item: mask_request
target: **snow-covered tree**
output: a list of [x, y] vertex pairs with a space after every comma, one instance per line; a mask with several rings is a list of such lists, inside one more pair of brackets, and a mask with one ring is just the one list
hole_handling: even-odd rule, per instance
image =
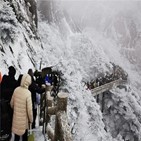
[[16, 17], [14, 11], [13, 13], [13, 9], [11, 8], [9, 3], [7, 2], [5, 2], [1, 1], [0, 10], [0, 34], [1, 32], [0, 36], [0, 40], [1, 39], [3, 43], [14, 42], [15, 38], [16, 40], [17, 35], [16, 35], [18, 31], [17, 30], [17, 25], [18, 25]]
[[[104, 112], [103, 114], [106, 127], [106, 130], [110, 132], [114, 138], [118, 136], [119, 135], [121, 135], [124, 140], [125, 141], [140, 141], [141, 139], [141, 111], [140, 98], [136, 96], [139, 95], [130, 88], [127, 89], [128, 86], [124, 86], [123, 89], [113, 89], [111, 94], [111, 92], [109, 92], [105, 93], [104, 97]], [[139, 102], [139, 103], [137, 102], [138, 100]]]

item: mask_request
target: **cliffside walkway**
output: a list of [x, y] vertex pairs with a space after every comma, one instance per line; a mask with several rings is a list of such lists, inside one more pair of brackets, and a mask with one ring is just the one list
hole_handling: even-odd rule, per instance
[[[59, 141], [57, 140], [64, 141], [62, 140], [72, 141], [72, 137], [71, 130], [68, 123], [67, 116], [67, 108], [68, 94], [63, 92], [59, 93], [58, 94], [55, 98], [50, 95], [52, 87], [53, 86], [45, 86], [46, 90], [44, 94], [42, 95], [41, 96], [41, 100], [39, 113], [39, 117], [38, 117], [41, 121], [41, 125], [40, 124], [39, 128], [35, 129], [35, 132], [41, 132], [37, 134], [44, 135], [44, 141], [50, 140], [53, 141]], [[97, 87], [91, 90], [93, 96], [97, 96], [100, 94], [103, 94], [104, 96], [104, 92], [105, 92], [112, 89], [113, 87], [117, 87], [118, 86], [123, 85], [127, 82], [126, 80], [118, 79], [114, 81], [113, 81]], [[104, 99], [101, 95], [102, 99], [101, 109], [103, 112], [104, 106]], [[13, 136], [12, 139], [11, 141], [13, 140]], [[33, 131], [34, 133], [34, 128]], [[40, 129], [41, 126], [41, 130]]]
[[94, 96], [98, 95], [113, 88], [113, 87], [118, 86], [122, 84], [125, 84], [127, 81], [126, 80], [118, 79], [117, 80], [110, 82], [100, 86], [93, 89], [91, 89], [91, 91], [93, 95]]
[[[46, 86], [46, 91], [43, 96], [42, 94], [41, 101], [40, 118], [43, 118], [43, 129], [42, 131], [45, 137], [45, 141], [49, 139], [52, 141], [63, 140], [72, 141], [72, 137], [70, 128], [68, 124], [67, 115], [67, 108], [68, 94], [66, 93], [58, 93], [57, 97], [55, 98], [50, 95], [50, 94], [52, 87], [53, 86]], [[95, 96], [96, 96], [117, 86], [125, 84], [127, 81], [121, 79], [117, 79], [117, 80], [110, 82], [95, 88], [91, 90], [94, 97]], [[52, 117], [54, 115], [55, 117], [52, 121]], [[51, 125], [54, 124], [54, 127]]]

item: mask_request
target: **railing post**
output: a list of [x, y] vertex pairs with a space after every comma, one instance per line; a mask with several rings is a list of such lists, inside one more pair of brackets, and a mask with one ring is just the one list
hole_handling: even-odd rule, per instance
[[[42, 129], [46, 129], [46, 132], [43, 132], [48, 134], [49, 139], [51, 139], [51, 141], [72, 141], [71, 131], [69, 125], [68, 126], [67, 116], [66, 111], [67, 113], [67, 108], [68, 94], [66, 93], [58, 93], [57, 98], [57, 106], [55, 105], [53, 105], [53, 97], [50, 96], [50, 92], [52, 88], [50, 86], [46, 86], [46, 96], [45, 100], [46, 102], [45, 106], [46, 104], [44, 115], [45, 113], [44, 120], [45, 121], [44, 126], [45, 128]], [[55, 126], [55, 131], [53, 131], [53, 130], [49, 124], [51, 114], [52, 115], [56, 115]]]
[[45, 96], [45, 105], [44, 114], [44, 118], [43, 122], [44, 120], [43, 127], [43, 133], [46, 134], [47, 130], [46, 129], [50, 120], [50, 116], [48, 114], [48, 107], [52, 107], [52, 103], [53, 99], [50, 95], [50, 92], [52, 88], [52, 86], [50, 86], [46, 85]]
[[68, 94], [66, 93], [58, 93], [57, 103], [58, 111], [63, 111], [67, 112], [67, 108]]
[[57, 111], [56, 116], [55, 131], [55, 141], [57, 141], [59, 139], [61, 141], [72, 141], [72, 138], [70, 128], [68, 125], [67, 116], [66, 111], [67, 113], [67, 108], [68, 94], [66, 93], [60, 93], [58, 94], [57, 103]]

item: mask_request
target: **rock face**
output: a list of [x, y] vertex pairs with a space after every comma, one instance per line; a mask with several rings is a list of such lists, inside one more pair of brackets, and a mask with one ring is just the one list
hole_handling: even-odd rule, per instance
[[37, 15], [37, 11], [36, 4], [35, 0], [27, 0], [23, 1], [17, 0], [4, 0], [6, 1], [1, 0], [0, 3], [1, 3], [0, 8], [0, 23], [1, 21], [0, 28], [0, 34], [1, 32], [0, 39], [0, 65], [4, 64], [2, 68], [4, 70], [6, 70], [9, 65], [13, 65], [18, 70], [26, 70], [31, 67], [35, 67], [36, 65], [36, 61], [37, 57], [35, 57], [41, 50], [41, 45], [39, 39], [37, 35], [37, 22], [38, 24]]
[[28, 16], [31, 16], [31, 20], [32, 18], [35, 23], [36, 27], [37, 27], [38, 20], [37, 15], [37, 2], [36, 4], [35, 0], [25, 0], [26, 5], [29, 6], [29, 12], [32, 14]]

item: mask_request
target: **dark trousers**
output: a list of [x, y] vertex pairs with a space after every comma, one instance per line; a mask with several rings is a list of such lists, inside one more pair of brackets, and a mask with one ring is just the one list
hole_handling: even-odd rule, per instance
[[[27, 129], [24, 134], [22, 136], [22, 141], [28, 141], [28, 137], [27, 136], [28, 134]], [[20, 140], [20, 136], [15, 134], [15, 140], [13, 141], [19, 141]]]
[[35, 128], [36, 122], [37, 110], [38, 109], [33, 109], [33, 118], [32, 129]]

